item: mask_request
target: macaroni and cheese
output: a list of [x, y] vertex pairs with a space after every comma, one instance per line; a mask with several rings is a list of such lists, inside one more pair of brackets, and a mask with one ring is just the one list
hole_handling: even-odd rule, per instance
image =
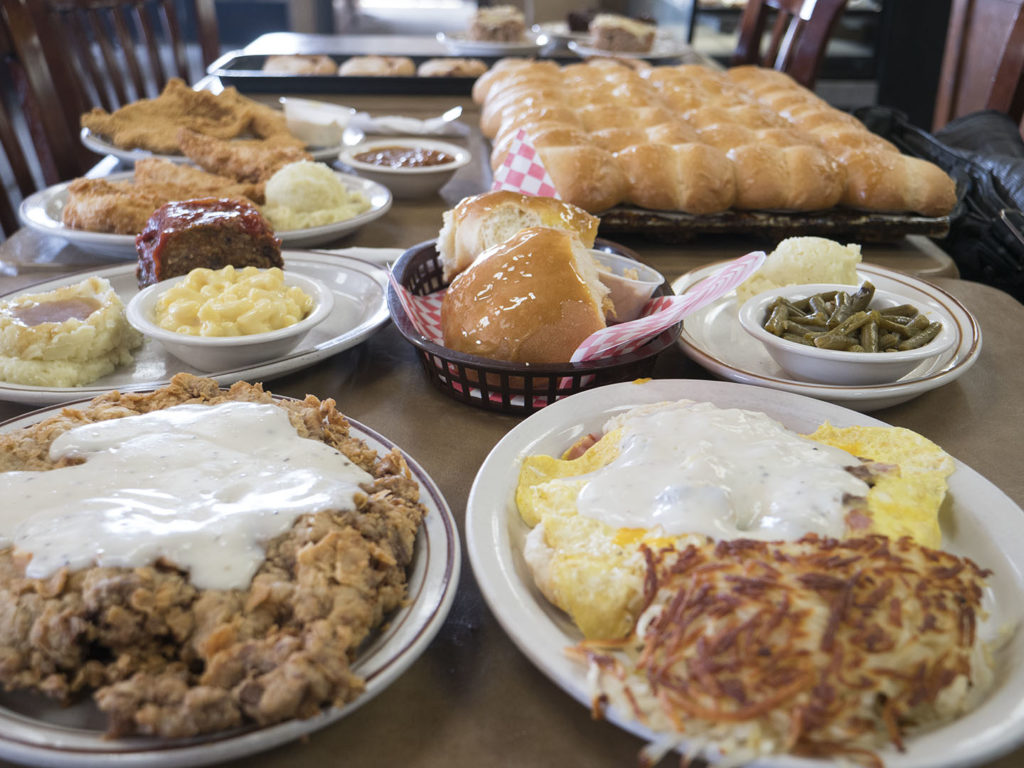
[[249, 267], [238, 269], [228, 266], [218, 270], [199, 268], [193, 270], [182, 280], [168, 288], [158, 300], [154, 309], [154, 321], [161, 328], [182, 334], [204, 336], [236, 336], [257, 334], [281, 329], [299, 322], [313, 310], [315, 300], [298, 287], [286, 285], [283, 271], [276, 267], [265, 270]]

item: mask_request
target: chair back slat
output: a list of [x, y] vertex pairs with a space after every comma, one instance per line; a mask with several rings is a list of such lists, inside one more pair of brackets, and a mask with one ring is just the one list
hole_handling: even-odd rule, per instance
[[986, 107], [1006, 113], [1019, 125], [1024, 117], [1024, 5], [1018, 11], [993, 81], [992, 88]]
[[1020, 123], [1024, 112], [1024, 97], [1021, 80], [1024, 75], [1024, 0], [1010, 0], [984, 3], [973, 0], [953, 0], [951, 8], [934, 111], [932, 129], [937, 130], [953, 119], [972, 112], [988, 108], [1004, 112]]
[[[839, 16], [846, 4], [846, 0], [748, 0], [741, 22], [739, 40], [732, 60], [733, 64], [758, 64], [786, 72], [803, 85], [812, 88], [829, 39]], [[761, 52], [762, 40], [769, 18], [773, 13], [774, 19], [766, 50]]]
[[136, 97], [143, 97], [147, 95], [144, 78], [138, 57], [128, 53], [136, 44], [132, 32], [136, 15], [134, 6], [110, 8], [109, 20], [112, 25], [121, 53], [117, 60], [123, 60], [125, 69], [131, 81]]

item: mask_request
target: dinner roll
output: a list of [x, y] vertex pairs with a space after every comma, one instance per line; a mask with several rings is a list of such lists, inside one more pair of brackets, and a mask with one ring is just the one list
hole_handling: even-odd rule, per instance
[[410, 58], [403, 56], [388, 56], [368, 55], [351, 57], [341, 64], [338, 70], [338, 75], [349, 76], [415, 76], [415, 66]]
[[925, 160], [895, 153], [861, 150], [849, 152], [845, 157], [846, 185], [841, 200], [842, 204], [853, 208], [875, 211], [909, 211], [931, 217], [948, 215], [956, 204], [956, 190], [954, 181], [937, 166]]
[[736, 180], [736, 196], [733, 206], [738, 209], [804, 211], [819, 210], [832, 207], [837, 204], [844, 191], [844, 179], [840, 166], [821, 149], [807, 145], [778, 148], [765, 144], [747, 144], [732, 149], [726, 154], [733, 162]]
[[732, 163], [723, 152], [707, 144], [690, 143], [677, 145], [644, 144], [628, 147], [615, 155], [628, 181], [626, 200], [637, 206], [659, 210], [677, 210], [697, 214], [718, 212], [731, 207], [735, 194], [735, 181]]
[[[563, 124], [548, 124], [540, 123], [534, 128], [524, 131], [527, 141], [536, 148], [552, 146], [568, 146], [595, 143], [601, 146], [597, 139], [597, 134], [589, 134], [577, 128]], [[511, 131], [504, 134], [501, 139], [494, 141], [491, 156], [491, 164], [492, 170], [498, 168], [503, 162], [517, 134]]]
[[627, 179], [612, 154], [596, 146], [563, 146], [538, 148], [538, 155], [549, 174], [562, 199], [593, 213], [600, 212], [612, 207], [623, 199], [627, 186]]
[[480, 253], [512, 237], [521, 230], [531, 227], [545, 227], [573, 231], [587, 248], [593, 247], [599, 223], [598, 219], [577, 207], [549, 197], [532, 196], [499, 189], [464, 199], [452, 209], [443, 213], [443, 226], [438, 237], [437, 246], [445, 281], [449, 281], [470, 265]]
[[274, 74], [286, 74], [290, 75], [299, 74], [333, 75], [337, 74], [338, 65], [333, 59], [325, 55], [297, 55], [272, 55], [267, 57], [262, 68], [263, 72]]
[[417, 75], [425, 77], [478, 77], [487, 71], [487, 66], [482, 60], [474, 58], [431, 58], [421, 63], [417, 69]]
[[451, 283], [443, 299], [441, 317], [444, 346], [452, 350], [492, 359], [528, 363], [567, 362], [580, 343], [605, 325], [605, 307], [609, 290], [601, 283], [593, 258], [575, 233], [543, 227], [530, 227], [485, 251]]

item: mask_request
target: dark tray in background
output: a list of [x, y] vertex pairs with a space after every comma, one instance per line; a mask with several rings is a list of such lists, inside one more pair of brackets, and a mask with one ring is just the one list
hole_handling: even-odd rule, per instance
[[943, 237], [949, 232], [949, 217], [932, 218], [908, 214], [872, 213], [835, 208], [823, 211], [794, 213], [730, 210], [715, 214], [696, 215], [669, 211], [655, 211], [619, 205], [601, 215], [600, 233], [604, 236], [615, 234], [636, 234], [667, 242], [683, 242], [704, 234], [737, 234], [757, 236], [778, 240], [798, 234], [802, 236], [813, 235], [834, 238], [847, 238], [863, 242], [891, 242], [911, 234]]
[[[250, 93], [304, 94], [369, 94], [452, 95], [469, 96], [476, 77], [364, 76], [280, 74], [263, 72], [262, 68], [268, 56], [234, 52], [226, 54], [209, 66], [208, 74], [218, 77], [225, 86], [234, 86], [240, 91]], [[492, 56], [463, 57], [459, 56], [408, 56], [417, 67], [428, 59], [476, 58], [491, 66], [502, 57]], [[577, 63], [581, 60], [575, 56], [549, 58], [559, 64]], [[327, 54], [340, 65], [352, 56]]]

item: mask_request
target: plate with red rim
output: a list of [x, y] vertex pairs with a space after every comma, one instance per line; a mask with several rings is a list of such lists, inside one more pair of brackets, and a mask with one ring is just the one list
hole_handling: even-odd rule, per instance
[[[959, 300], [937, 286], [907, 274], [875, 265], [862, 263], [857, 268], [859, 279], [871, 281], [877, 288], [905, 295], [923, 312], [930, 308], [938, 315], [952, 317], [957, 339], [949, 351], [923, 363], [898, 381], [888, 384], [851, 386], [822, 384], [798, 380], [783, 371], [759, 342], [748, 334], [740, 325], [735, 292], [731, 292], [685, 319], [678, 343], [685, 354], [713, 374], [723, 379], [805, 395], [865, 412], [882, 409], [901, 403], [956, 380], [973, 366], [981, 352], [982, 332], [977, 320]], [[721, 265], [711, 264], [686, 273], [672, 283], [672, 288], [681, 295]]]
[[[384, 270], [366, 262], [338, 255], [286, 250], [283, 254], [285, 269], [324, 282], [333, 293], [334, 305], [328, 318], [315, 328], [288, 354], [257, 364], [235, 369], [203, 373], [174, 358], [155, 340], [147, 339], [141, 348], [133, 352], [135, 362], [82, 387], [47, 387], [23, 385], [0, 381], [0, 400], [43, 405], [91, 397], [113, 389], [124, 391], [154, 388], [166, 383], [177, 372], [184, 371], [215, 379], [223, 386], [243, 379], [268, 380], [307, 367], [360, 343], [377, 331], [389, 318], [386, 300], [387, 276]], [[133, 264], [123, 264], [98, 270], [89, 270], [40, 283], [0, 296], [0, 301], [25, 293], [39, 293], [78, 282], [92, 274], [107, 279], [125, 305], [139, 292]]]
[[[72, 228], [64, 225], [62, 216], [69, 197], [68, 188], [72, 182], [64, 182], [33, 193], [19, 205], [19, 219], [23, 225], [42, 234], [64, 238], [83, 251], [114, 259], [136, 261], [135, 235], [98, 232]], [[348, 219], [316, 227], [275, 232], [285, 248], [300, 248], [330, 243], [383, 216], [392, 206], [392, 194], [384, 185], [356, 176], [335, 171], [336, 175], [350, 189], [363, 193], [370, 202], [370, 209]], [[133, 179], [133, 171], [112, 173], [102, 178], [109, 181], [123, 181]]]
[[[328, 709], [308, 719], [291, 720], [263, 728], [247, 727], [185, 739], [165, 739], [142, 737], [111, 739], [104, 736], [105, 717], [89, 700], [68, 707], [31, 693], [0, 693], [0, 758], [26, 764], [62, 768], [103, 768], [110, 766], [149, 768], [174, 768], [206, 765], [252, 755], [306, 736], [337, 721], [359, 708], [390, 685], [425, 651], [441, 627], [451, 607], [459, 580], [461, 549], [456, 523], [446, 500], [434, 481], [414, 459], [401, 451], [421, 491], [420, 500], [428, 510], [416, 539], [414, 558], [408, 574], [408, 603], [388, 617], [387, 623], [361, 647], [351, 669], [365, 680], [366, 690], [344, 707]], [[399, 447], [372, 429], [346, 416], [352, 435], [363, 440], [381, 456]], [[53, 406], [0, 423], [0, 434], [14, 431], [59, 413], [64, 406]]]

